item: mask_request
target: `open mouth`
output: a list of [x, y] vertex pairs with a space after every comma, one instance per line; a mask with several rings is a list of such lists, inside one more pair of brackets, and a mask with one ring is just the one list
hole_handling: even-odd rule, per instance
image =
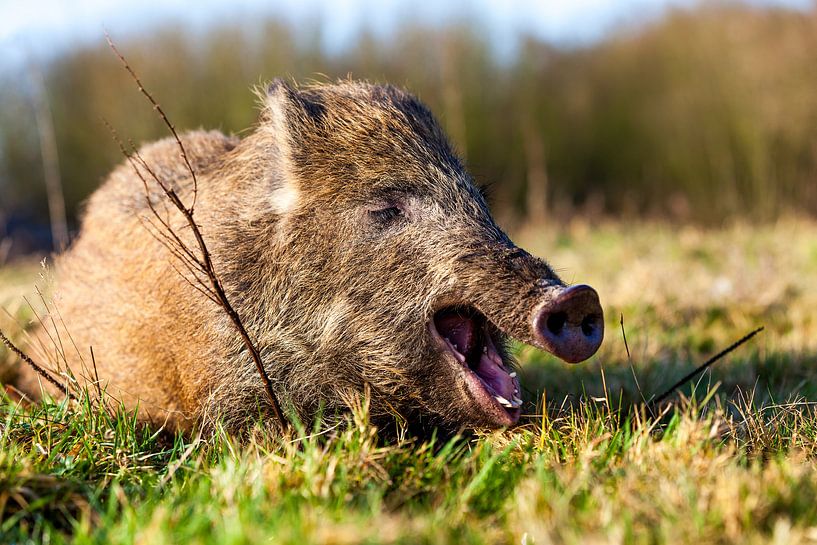
[[496, 329], [483, 314], [469, 306], [453, 306], [441, 309], [434, 314], [430, 329], [432, 334], [445, 352], [455, 360], [463, 369], [466, 384], [472, 398], [488, 421], [499, 426], [514, 425], [519, 419], [522, 404], [519, 383], [516, 373], [503, 358], [502, 353], [497, 349]]

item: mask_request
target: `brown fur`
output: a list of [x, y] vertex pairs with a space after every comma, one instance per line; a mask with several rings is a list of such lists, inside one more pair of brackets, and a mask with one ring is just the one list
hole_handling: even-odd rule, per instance
[[[213, 132], [191, 132], [181, 138], [200, 180], [195, 215], [232, 301], [259, 346], [278, 397], [308, 422], [323, 403], [328, 414], [345, 409], [348, 398], [370, 387], [373, 416], [397, 411], [408, 419], [423, 417], [452, 427], [485, 425], [483, 415], [472, 407], [458, 371], [444, 361], [429, 338], [427, 323], [442, 304], [465, 301], [481, 310], [500, 331], [529, 343], [531, 311], [560, 281], [545, 263], [516, 248], [493, 221], [487, 206], [429, 111], [414, 97], [394, 87], [348, 82], [297, 89], [277, 80], [263, 97], [263, 112], [257, 128], [243, 140]], [[129, 163], [119, 166], [89, 201], [78, 239], [58, 261], [58, 306], [77, 347], [93, 345], [100, 378], [110, 394], [134, 408], [138, 401], [141, 416], [184, 429], [218, 416], [235, 430], [267, 409], [262, 384], [251, 361], [222, 310], [193, 289], [177, 270], [179, 263], [144, 226], [149, 215], [144, 188]], [[140, 153], [153, 170], [190, 202], [192, 182], [174, 141], [167, 139], [145, 146]], [[374, 219], [371, 212], [395, 204], [405, 212], [394, 221]], [[29, 392], [37, 392], [38, 382], [25, 371], [20, 384]], [[64, 351], [76, 375], [83, 364], [72, 349]], [[177, 214], [167, 209], [179, 233], [189, 236]], [[151, 197], [161, 211], [166, 209], [155, 186]]]

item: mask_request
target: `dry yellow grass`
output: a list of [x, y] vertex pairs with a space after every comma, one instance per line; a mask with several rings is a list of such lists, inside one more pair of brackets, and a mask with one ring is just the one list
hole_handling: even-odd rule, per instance
[[[536, 254], [546, 256], [567, 282], [587, 282], [599, 290], [607, 320], [606, 340], [596, 360], [624, 382], [632, 382], [618, 321], [623, 314], [636, 374], [644, 374], [650, 393], [659, 393], [653, 389], [670, 383], [666, 376], [677, 377], [757, 326], [766, 326], [765, 331], [744, 348], [717, 365], [707, 379], [724, 380], [727, 387], [751, 388], [757, 380], [773, 388], [776, 395], [801, 393], [795, 387], [813, 391], [817, 385], [802, 383], [811, 372], [817, 350], [817, 261], [817, 224], [806, 220], [790, 219], [757, 227], [744, 222], [717, 229], [650, 223], [607, 222], [592, 227], [584, 223], [522, 229], [516, 241]], [[592, 366], [558, 371], [587, 378], [589, 374], [598, 374], [598, 368]], [[541, 356], [525, 350], [522, 356], [540, 360]], [[621, 384], [630, 392], [634, 384]]]

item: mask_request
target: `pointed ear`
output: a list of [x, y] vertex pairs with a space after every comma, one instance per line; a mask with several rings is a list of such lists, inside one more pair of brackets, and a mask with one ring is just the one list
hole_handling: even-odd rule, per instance
[[272, 127], [274, 133], [280, 135], [286, 135], [289, 131], [287, 125], [288, 112], [291, 108], [290, 104], [294, 101], [295, 91], [287, 82], [280, 78], [276, 78], [269, 83], [263, 91], [258, 93], [262, 101], [262, 123], [268, 123]]
[[276, 78], [266, 86], [265, 94], [263, 98], [263, 118], [278, 137], [286, 137], [291, 145], [296, 143], [320, 125], [325, 111], [323, 103], [315, 93], [303, 92], [299, 90], [280, 78]]
[[265, 190], [265, 197], [271, 206], [271, 212], [283, 215], [297, 207], [300, 197], [300, 190], [294, 167], [294, 159], [306, 141], [318, 126], [323, 113], [323, 108], [314, 97], [306, 97], [304, 93], [280, 78], [276, 79], [256, 92], [262, 102], [262, 109], [259, 130], [272, 145], [267, 157], [270, 162], [269, 178], [272, 182]]

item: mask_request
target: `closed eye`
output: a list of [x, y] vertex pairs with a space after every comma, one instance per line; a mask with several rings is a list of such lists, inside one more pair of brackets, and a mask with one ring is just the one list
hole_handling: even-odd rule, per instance
[[384, 208], [370, 211], [369, 214], [373, 219], [382, 224], [389, 224], [404, 215], [402, 209], [396, 206], [391, 206]]

